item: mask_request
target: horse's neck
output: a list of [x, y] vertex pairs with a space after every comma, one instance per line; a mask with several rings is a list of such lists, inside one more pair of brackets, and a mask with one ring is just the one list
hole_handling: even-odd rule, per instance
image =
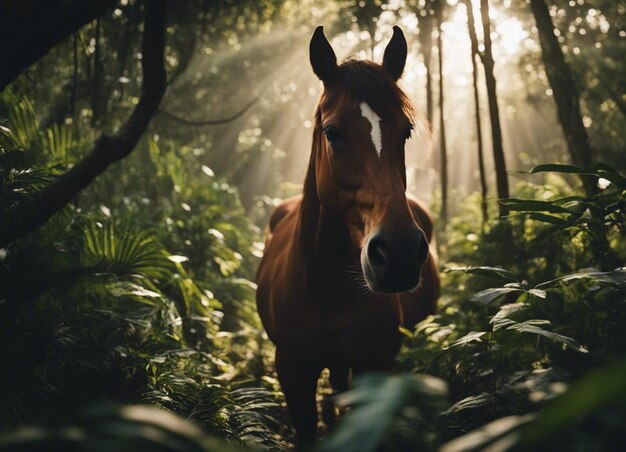
[[[342, 220], [320, 207], [315, 215], [303, 215], [307, 220], [300, 222], [300, 226], [297, 232], [297, 252], [302, 265], [304, 283], [311, 289], [322, 289], [327, 285], [336, 286], [343, 276], [352, 253], [352, 246], [349, 235]], [[306, 205], [306, 199], [303, 199], [302, 207], [303, 211], [311, 207]]]
[[315, 159], [313, 155], [309, 164], [309, 169], [305, 180], [303, 196], [300, 208], [300, 216], [295, 238], [296, 242], [295, 253], [301, 265], [305, 284], [313, 286], [328, 284], [335, 284], [342, 275], [352, 252], [352, 245], [343, 220], [336, 215], [324, 209], [318, 198], [315, 177]]

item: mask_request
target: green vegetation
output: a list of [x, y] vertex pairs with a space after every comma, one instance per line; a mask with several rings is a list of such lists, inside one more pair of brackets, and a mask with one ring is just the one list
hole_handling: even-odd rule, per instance
[[[415, 53], [407, 66], [422, 64], [416, 48], [436, 41], [407, 28], [415, 15], [424, 23], [434, 3], [445, 42], [468, 25], [454, 17], [467, 3], [411, 1], [395, 10], [385, 2], [354, 2], [226, 1], [170, 2], [166, 17], [164, 63], [168, 81], [165, 96], [129, 155], [106, 164], [41, 225], [32, 224], [7, 242], [2, 234], [16, 224], [25, 225], [23, 212], [50, 187], [88, 160], [104, 135], [123, 132], [144, 88], [141, 61], [145, 1], [100, 2], [92, 17], [56, 41], [40, 35], [50, 51], [21, 68], [0, 93], [0, 391], [0, 450], [205, 450], [290, 449], [294, 438], [273, 365], [273, 350], [256, 315], [254, 281], [267, 218], [278, 199], [297, 193], [306, 163], [311, 112], [318, 92], [305, 52], [312, 24], [323, 21], [349, 53], [376, 56], [378, 35], [400, 20]], [[473, 155], [474, 136], [448, 124], [451, 185], [447, 201], [447, 223], [437, 225], [443, 288], [438, 310], [406, 335], [394, 375], [365, 375], [335, 401], [350, 408], [317, 446], [322, 451], [531, 449], [610, 450], [623, 443], [626, 420], [626, 186], [623, 65], [624, 37], [620, 2], [554, 2], [552, 15], [575, 85], [594, 163], [578, 163], [560, 129], [530, 8], [493, 1], [495, 77], [517, 87], [498, 84], [508, 168], [535, 169], [509, 173], [511, 198], [498, 201], [510, 214], [498, 219], [493, 174], [487, 175], [489, 211], [484, 214], [477, 176], [464, 168], [464, 153]], [[439, 162], [408, 156], [409, 188], [429, 201], [437, 219], [440, 179], [425, 181]], [[505, 56], [506, 32], [497, 27], [514, 17], [530, 42], [514, 58]], [[422, 74], [409, 71], [405, 87], [423, 111]], [[470, 90], [457, 92], [448, 84], [447, 102], [468, 102], [463, 114], [473, 119]], [[445, 56], [453, 74], [456, 54]], [[430, 93], [429, 115], [438, 112]], [[353, 38], [359, 29], [370, 35]]]

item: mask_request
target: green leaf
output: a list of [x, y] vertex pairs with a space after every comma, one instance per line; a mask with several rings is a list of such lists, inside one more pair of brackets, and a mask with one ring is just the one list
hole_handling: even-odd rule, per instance
[[487, 405], [489, 405], [495, 401], [494, 396], [488, 393], [484, 392], [475, 396], [467, 397], [457, 402], [440, 415], [444, 416], [460, 412], [469, 409], [483, 408]]
[[619, 173], [619, 171], [611, 166], [601, 162], [598, 162], [591, 165], [590, 170], [595, 171], [599, 170], [604, 171], [616, 173]]
[[47, 129], [46, 134], [47, 140], [45, 143], [46, 149], [51, 155], [54, 158], [61, 161], [65, 161], [68, 157], [70, 151], [73, 145], [72, 138], [72, 132], [70, 126], [66, 125], [61, 126], [54, 124], [51, 128]]
[[197, 425], [189, 420], [164, 410], [149, 406], [137, 405], [118, 406], [111, 403], [102, 402], [89, 405], [68, 415], [57, 409], [60, 414], [54, 423], [21, 427], [15, 430], [0, 434], [0, 449], [5, 450], [152, 450], [190, 452], [213, 451], [236, 452], [244, 449], [215, 436], [207, 434]]
[[567, 221], [562, 218], [558, 217], [541, 213], [535, 212], [533, 212], [529, 214], [529, 218], [533, 219], [534, 220], [552, 224], [562, 225], [563, 224]]
[[569, 390], [546, 407], [533, 422], [525, 427], [522, 432], [525, 441], [533, 443], [553, 435], [563, 428], [573, 425], [587, 418], [605, 406], [610, 405], [626, 408], [626, 362], [621, 361], [592, 370], [571, 385]]
[[498, 288], [493, 288], [487, 289], [477, 293], [470, 297], [470, 301], [476, 302], [483, 305], [489, 305], [494, 301], [507, 294], [516, 292], [521, 294], [525, 291], [521, 288], [509, 287], [502, 287]]
[[573, 165], [555, 164], [543, 164], [537, 166], [530, 170], [530, 174], [535, 174], [543, 172], [557, 172], [562, 173], [581, 174], [589, 172], [582, 168]]
[[548, 325], [551, 323], [547, 320], [533, 319], [532, 320], [528, 320], [522, 323], [516, 323], [507, 327], [507, 330], [513, 330], [515, 331], [533, 334], [540, 335], [549, 339], [554, 342], [557, 342], [562, 344], [573, 350], [583, 353], [587, 353], [589, 351], [572, 338], [539, 328], [542, 325]]
[[489, 323], [493, 325], [493, 330], [494, 332], [504, 327], [505, 327], [518, 322], [516, 322], [508, 318], [509, 316], [526, 308], [528, 305], [524, 303], [509, 303], [501, 306], [498, 312], [491, 318]]
[[519, 432], [520, 429], [536, 418], [536, 414], [527, 414], [522, 416], [514, 415], [501, 418], [491, 422], [471, 432], [445, 443], [439, 450], [441, 452], [463, 452], [483, 450], [490, 450], [497, 451], [510, 449], [520, 442], [521, 436]]
[[569, 218], [575, 218], [565, 222], [561, 224], [555, 224], [545, 228], [535, 239], [540, 241], [549, 238], [550, 235], [556, 232], [565, 230], [579, 226], [583, 229], [588, 221], [586, 218], [580, 218], [580, 215], [573, 215]]
[[344, 406], [349, 404], [352, 408], [341, 420], [337, 429], [329, 438], [321, 443], [317, 450], [322, 451], [365, 452], [378, 450], [386, 434], [392, 426], [395, 419], [399, 417], [407, 406], [416, 407], [435, 403], [440, 404], [447, 392], [447, 387], [444, 381], [434, 377], [409, 374], [393, 375], [367, 374], [361, 376], [355, 380], [353, 389], [337, 397], [337, 403]]
[[527, 291], [530, 294], [538, 298], [545, 299], [546, 299], [547, 295], [546, 291], [538, 289], [531, 289]]
[[623, 190], [626, 189], [626, 178], [619, 174], [619, 172], [610, 166], [600, 163], [596, 163], [587, 170], [573, 165], [549, 164], [540, 165], [532, 169], [529, 173], [534, 174], [542, 172], [553, 172], [578, 174], [604, 178]]
[[157, 299], [162, 299], [162, 294], [152, 290], [150, 290], [138, 284], [131, 282], [126, 282], [122, 281], [112, 285], [110, 291], [111, 295], [118, 297], [129, 297], [146, 304], [154, 306], [158, 306]]
[[475, 274], [486, 277], [502, 280], [509, 282], [514, 282], [518, 280], [515, 275], [511, 272], [502, 268], [486, 266], [480, 266], [476, 267], [468, 266], [466, 267], [460, 267], [446, 268], [443, 272], [461, 271], [465, 273], [471, 274]]
[[128, 228], [115, 226], [111, 221], [102, 225], [96, 222], [89, 222], [84, 229], [84, 245], [81, 255], [81, 261], [84, 265], [96, 268], [103, 272], [107, 272], [119, 275], [131, 275], [138, 274], [148, 278], [160, 279], [172, 273], [172, 264], [154, 238], [145, 232], [133, 230]]
[[39, 138], [39, 126], [36, 114], [32, 104], [29, 100], [25, 98], [13, 107], [9, 115], [9, 121], [8, 126], [12, 133], [12, 137], [14, 141], [20, 148], [25, 149], [31, 147]]
[[595, 283], [609, 285], [617, 287], [622, 287], [626, 286], [626, 267], [622, 267], [609, 272], [600, 272], [576, 273], [551, 280], [537, 285], [534, 289], [545, 289], [554, 287], [560, 285], [564, 285], [574, 281], [587, 280]]
[[515, 198], [507, 198], [499, 200], [500, 203], [506, 206], [511, 210], [516, 211], [540, 212], [563, 213], [575, 213], [575, 211], [556, 204], [550, 201], [530, 200]]
[[445, 348], [447, 349], [462, 345], [466, 345], [473, 342], [482, 342], [481, 337], [487, 333], [483, 331], [484, 332], [471, 332], [460, 338], [456, 340], [447, 347]]

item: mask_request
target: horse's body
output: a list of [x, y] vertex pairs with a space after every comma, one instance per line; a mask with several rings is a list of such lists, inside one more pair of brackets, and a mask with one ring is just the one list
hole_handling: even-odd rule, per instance
[[[324, 368], [330, 369], [330, 381], [336, 391], [348, 389], [350, 372], [389, 370], [400, 345], [400, 326], [411, 328], [434, 310], [439, 284], [435, 258], [428, 251], [428, 242], [432, 243], [433, 222], [425, 208], [405, 195], [404, 140], [410, 106], [395, 83], [402, 71], [406, 54], [406, 42], [400, 69], [391, 52], [397, 50], [397, 29], [386, 53], [383, 66], [353, 61], [337, 66], [331, 49], [319, 27], [311, 43], [311, 59], [315, 73], [324, 81], [326, 89], [317, 112], [311, 157], [302, 196], [287, 200], [277, 207], [270, 220], [264, 256], [259, 267], [257, 301], [259, 313], [269, 337], [276, 345], [276, 364], [279, 378], [298, 436], [304, 441], [314, 439], [317, 421], [315, 394], [318, 377]], [[385, 94], [399, 96], [388, 109], [383, 104]], [[359, 86], [344, 89], [351, 80]], [[392, 91], [388, 93], [376, 92], [384, 88]]]

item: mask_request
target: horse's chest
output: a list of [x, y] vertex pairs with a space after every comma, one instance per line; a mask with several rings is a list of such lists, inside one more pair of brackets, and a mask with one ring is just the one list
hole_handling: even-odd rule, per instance
[[338, 355], [345, 356], [358, 356], [379, 350], [394, 351], [399, 344], [399, 327], [401, 318], [399, 306], [393, 298], [372, 303], [365, 303], [365, 306], [352, 306], [349, 310], [337, 316], [336, 329], [331, 333], [332, 346]]
[[297, 306], [293, 306], [293, 311], [284, 314], [291, 319], [297, 311], [299, 321], [296, 328], [282, 329], [285, 334], [281, 335], [279, 347], [292, 349], [296, 353], [306, 353], [310, 356], [314, 356], [325, 365], [330, 361], [334, 362], [351, 363], [362, 361], [370, 354], [394, 354], [399, 346], [400, 307], [394, 296], [381, 299], [370, 298], [346, 300], [347, 299], [306, 300]]

